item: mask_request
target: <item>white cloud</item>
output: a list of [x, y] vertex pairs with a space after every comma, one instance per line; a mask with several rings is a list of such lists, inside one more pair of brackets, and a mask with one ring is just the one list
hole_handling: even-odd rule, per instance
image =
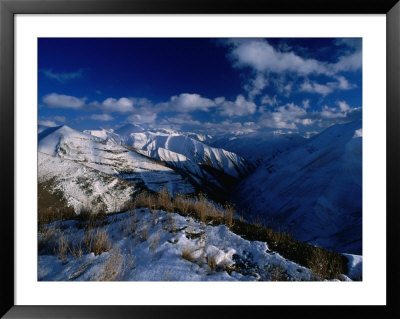
[[60, 94], [54, 93], [50, 93], [52, 94], [45, 95], [42, 100], [48, 107], [55, 108], [63, 108], [80, 109], [84, 107], [85, 105], [85, 101], [88, 99], [84, 97], [82, 98], [77, 98], [77, 97]]
[[229, 119], [218, 123], [208, 122], [202, 124], [202, 126], [206, 131], [207, 133], [212, 134], [224, 133], [228, 132], [236, 134], [241, 134], [253, 132], [258, 128], [259, 128], [258, 124], [250, 125], [249, 127], [249, 123], [245, 124], [243, 124], [239, 122], [233, 122]]
[[350, 106], [344, 101], [339, 101], [338, 103], [339, 107], [342, 112], [346, 112], [350, 110]]
[[151, 111], [153, 110], [150, 109], [139, 109], [135, 111], [135, 113], [130, 115], [127, 119], [128, 122], [135, 124], [145, 124], [152, 123], [156, 120], [157, 116], [157, 113]]
[[306, 59], [299, 56], [292, 52], [280, 52], [278, 51], [266, 41], [260, 40], [253, 40], [249, 41], [244, 41], [236, 43], [230, 54], [234, 60], [234, 65], [238, 67], [249, 66], [259, 72], [274, 72], [278, 73], [285, 72], [294, 72], [303, 75], [307, 75], [312, 73], [317, 74], [325, 74], [329, 72], [325, 63], [320, 62], [314, 59]]
[[332, 107], [327, 106], [325, 105], [322, 110], [320, 114], [322, 118], [329, 119], [345, 118], [347, 114], [345, 113], [347, 112], [343, 112], [339, 109]]
[[202, 97], [198, 94], [183, 93], [177, 96], [172, 96], [168, 102], [160, 103], [156, 105], [157, 109], [164, 112], [172, 111], [185, 112], [190, 112], [198, 110], [208, 111], [210, 107], [216, 107], [216, 102], [207, 98]]
[[308, 99], [304, 100], [303, 99], [302, 104], [304, 109], [308, 109], [310, 106], [310, 100]]
[[342, 71], [354, 71], [362, 68], [362, 52], [360, 51], [356, 51], [356, 52], [350, 55], [343, 56], [339, 58], [339, 61], [335, 64], [332, 65], [332, 68], [335, 73]]
[[64, 122], [62, 123], [66, 122], [66, 117], [64, 116], [52, 116], [54, 117], [50, 117], [56, 121], [60, 122]]
[[311, 120], [307, 121], [305, 118], [307, 114], [306, 110], [298, 106], [293, 103], [289, 103], [279, 107], [273, 112], [268, 112], [263, 114], [260, 118], [260, 123], [264, 126], [272, 128], [287, 129], [296, 129], [297, 127], [296, 123], [300, 123], [304, 125], [308, 125], [313, 124]]
[[271, 97], [268, 95], [264, 95], [261, 99], [261, 104], [264, 105], [274, 106], [277, 105], [278, 101], [277, 103], [277, 97], [275, 96]]
[[53, 70], [51, 69], [43, 69], [45, 70], [40, 70], [46, 77], [56, 80], [62, 83], [64, 83], [70, 80], [71, 80], [82, 77], [83, 73], [83, 70], [79, 70], [74, 72], [53, 72]]
[[356, 87], [356, 85], [350, 84], [344, 76], [337, 76], [334, 78], [338, 81], [336, 82], [328, 82], [325, 84], [321, 84], [314, 81], [311, 81], [307, 80], [303, 82], [299, 89], [299, 91], [304, 92], [322, 94], [320, 95], [325, 96], [331, 93], [335, 90], [348, 90], [352, 89]]
[[315, 121], [311, 119], [308, 118], [300, 120], [299, 124], [300, 123], [304, 125], [310, 125], [314, 123]]
[[[329, 63], [320, 61], [313, 59], [304, 58], [293, 52], [283, 52], [276, 49], [265, 40], [243, 40], [241, 41], [235, 41], [227, 42], [231, 47], [230, 55], [233, 60], [234, 66], [239, 67], [250, 67], [258, 72], [272, 72], [276, 73], [289, 72], [293, 72], [299, 75], [322, 74], [332, 76], [341, 71], [352, 71], [360, 69], [362, 65], [361, 41], [343, 41], [349, 46], [357, 50], [351, 54], [340, 56], [337, 63]], [[360, 39], [351, 39], [358, 40]]]
[[184, 114], [180, 114], [176, 116], [169, 118], [163, 120], [162, 123], [165, 124], [170, 123], [184, 125], [202, 125], [201, 121], [195, 120], [188, 114], [186, 113]]
[[218, 97], [214, 99], [215, 104], [221, 104], [226, 100], [225, 97]]
[[322, 95], [325, 96], [333, 92], [334, 89], [330, 83], [325, 84], [327, 85], [316, 83], [318, 82], [305, 81], [301, 86], [299, 90], [299, 91], [304, 92], [313, 93], [317, 93]]
[[51, 127], [55, 127], [58, 126], [56, 122], [55, 121], [47, 120], [39, 120], [38, 123], [40, 125]]
[[362, 47], [362, 38], [340, 38], [342, 39], [338, 39], [335, 41], [337, 46], [343, 45], [347, 46], [349, 48], [354, 49], [358, 51], [360, 51]]
[[[286, 51], [291, 48], [287, 48], [284, 51], [269, 44], [266, 40], [254, 39], [241, 39], [234, 41], [225, 41], [224, 44], [230, 47], [230, 57], [232, 60], [233, 66], [239, 68], [250, 67], [256, 76], [243, 87], [248, 93], [249, 100], [253, 100], [257, 95], [262, 94], [264, 88], [270, 83], [274, 85], [279, 93], [289, 97], [293, 89], [293, 84], [298, 82], [298, 77], [306, 78], [313, 75], [323, 75], [336, 79], [326, 83], [319, 83], [306, 80], [301, 86], [300, 91], [320, 94], [325, 96], [331, 93], [335, 90], [346, 90], [354, 88], [356, 86], [348, 82], [346, 78], [337, 74], [340, 72], [355, 71], [361, 68], [362, 64], [361, 43], [361, 39], [356, 39], [344, 40], [343, 42], [337, 41], [338, 46], [344, 44], [348, 47], [347, 53], [339, 57], [337, 63], [331, 63], [314, 59], [302, 57], [297, 53]], [[288, 78], [293, 81], [288, 83]]]
[[88, 117], [88, 118], [92, 120], [105, 122], [106, 121], [111, 121], [115, 119], [110, 115], [108, 114], [93, 114]]
[[124, 113], [129, 113], [134, 111], [134, 101], [135, 100], [124, 97], [123, 97], [119, 99], [112, 98], [108, 98], [102, 102], [99, 106], [99, 108], [103, 110], [104, 112], [108, 112], [113, 113], [111, 112]]
[[234, 102], [228, 101], [224, 101], [220, 106], [220, 113], [223, 115], [231, 117], [234, 116], [243, 116], [247, 115], [254, 114], [257, 108], [255, 103], [246, 100], [243, 95], [238, 95], [235, 101]]
[[336, 78], [338, 82], [337, 84], [337, 88], [343, 90], [348, 90], [356, 87], [356, 85], [352, 84], [350, 84], [344, 76], [337, 76]]
[[268, 85], [268, 81], [263, 74], [259, 73], [258, 73], [256, 77], [253, 79], [252, 78], [246, 86], [245, 84], [245, 90], [249, 92], [249, 99], [252, 100], [258, 95], [261, 94], [262, 90]]

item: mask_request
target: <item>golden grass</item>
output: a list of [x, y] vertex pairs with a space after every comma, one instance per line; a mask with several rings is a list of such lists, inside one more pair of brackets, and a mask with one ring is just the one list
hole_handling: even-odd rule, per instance
[[94, 228], [96, 229], [91, 229], [85, 230], [84, 234], [83, 241], [84, 246], [88, 252], [92, 252], [96, 255], [109, 251], [111, 247], [111, 243], [108, 236], [108, 231], [106, 230], [102, 230], [99, 228]]
[[98, 280], [101, 281], [115, 281], [121, 278], [122, 277], [121, 272], [123, 264], [123, 257], [121, 253], [120, 249], [114, 249], [100, 273]]
[[183, 258], [188, 261], [193, 262], [194, 260], [193, 256], [192, 251], [189, 247], [184, 247], [184, 249], [182, 251], [182, 258]]

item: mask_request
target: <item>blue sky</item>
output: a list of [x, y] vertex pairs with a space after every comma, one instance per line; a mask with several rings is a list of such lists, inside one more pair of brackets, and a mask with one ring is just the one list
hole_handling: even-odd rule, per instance
[[325, 38], [217, 39], [199, 38], [191, 39], [85, 38], [39, 38], [38, 43], [38, 106], [39, 124], [51, 126], [66, 124], [77, 129], [115, 128], [128, 123], [133, 123], [148, 127], [158, 127], [214, 134], [228, 132], [276, 131], [297, 132], [304, 135], [320, 131], [330, 125], [360, 119], [362, 111], [362, 39], [343, 39]]

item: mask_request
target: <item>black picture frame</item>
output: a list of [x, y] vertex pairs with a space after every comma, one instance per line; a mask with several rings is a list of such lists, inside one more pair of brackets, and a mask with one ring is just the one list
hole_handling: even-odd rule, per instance
[[[256, 315], [310, 317], [324, 316], [340, 318], [370, 316], [384, 318], [399, 317], [399, 277], [396, 269], [399, 253], [396, 246], [399, 241], [399, 207], [397, 198], [399, 177], [400, 149], [399, 139], [400, 132], [400, 3], [396, 0], [266, 0], [262, 1], [252, 0], [241, 1], [179, 0], [40, 0], [0, 0], [0, 149], [2, 153], [0, 157], [2, 189], [1, 222], [2, 228], [0, 232], [2, 246], [1, 261], [1, 303], [0, 314], [6, 318], [140, 318], [190, 317], [194, 318], [217, 317], [244, 317]], [[387, 230], [387, 306], [239, 306], [235, 307], [217, 306], [16, 306], [14, 302], [14, 173], [14, 40], [14, 14], [35, 14], [37, 13], [90, 14], [117, 14], [122, 13], [147, 14], [229, 14], [233, 13], [248, 14], [303, 14], [385, 14], [387, 23], [386, 35], [387, 45], [387, 119], [386, 143], [387, 149], [387, 200], [386, 204]]]

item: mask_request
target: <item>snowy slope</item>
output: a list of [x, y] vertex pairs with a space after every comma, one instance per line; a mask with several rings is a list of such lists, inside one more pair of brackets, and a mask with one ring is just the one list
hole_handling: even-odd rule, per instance
[[[234, 153], [218, 148], [211, 147], [197, 140], [191, 138], [187, 136], [172, 132], [156, 131], [145, 131], [137, 126], [130, 125], [120, 128], [114, 132], [120, 136], [116, 140], [121, 144], [128, 145], [142, 151], [148, 156], [153, 158], [160, 159], [158, 149], [161, 148], [184, 156], [185, 161], [190, 161], [194, 164], [199, 165], [207, 165], [219, 170], [233, 177], [237, 178], [247, 173], [247, 167], [244, 159]], [[177, 166], [181, 166], [181, 160], [173, 155], [171, 158], [164, 158], [163, 160], [172, 164], [176, 163]]]
[[271, 160], [283, 152], [284, 152], [295, 146], [299, 145], [305, 142], [304, 138], [298, 135], [292, 134], [281, 134], [278, 132], [254, 132], [252, 133], [236, 135], [238, 134], [229, 134], [222, 136], [215, 137], [207, 142], [208, 144], [214, 147], [223, 148], [239, 155], [254, 165], [257, 165], [262, 162], [266, 162]]
[[56, 157], [43, 153], [38, 152], [38, 183], [49, 183], [49, 191], [52, 193], [56, 192], [61, 193], [66, 201], [68, 206], [73, 207], [76, 213], [80, 213], [82, 209], [89, 209], [95, 213], [99, 211], [112, 212], [123, 210], [125, 204], [132, 201], [132, 196], [135, 190], [132, 184], [117, 177], [106, 174], [71, 160]]
[[[110, 243], [110, 250], [97, 255], [87, 252], [83, 246], [80, 256], [73, 256], [72, 252], [78, 252], [84, 240], [86, 230], [77, 227], [78, 222], [73, 220], [61, 223], [57, 222], [49, 225], [38, 233], [39, 244], [44, 241], [48, 247], [59, 241], [61, 234], [69, 250], [61, 257], [48, 249], [39, 250], [38, 263], [38, 281], [77, 281], [100, 280], [146, 281], [231, 281], [282, 280], [319, 280], [317, 276], [308, 269], [284, 258], [277, 253], [268, 249], [267, 243], [258, 241], [249, 241], [233, 233], [225, 226], [212, 226], [202, 224], [192, 218], [162, 211], [150, 212], [147, 208], [110, 216], [101, 225], [98, 231], [107, 230]], [[340, 280], [351, 280], [346, 276], [342, 275]]]
[[[96, 137], [104, 137], [106, 135], [105, 141], [122, 145], [127, 148], [131, 148], [138, 153], [162, 162], [177, 171], [184, 176], [201, 191], [211, 193], [226, 200], [228, 190], [232, 188], [242, 177], [248, 174], [250, 167], [248, 163], [241, 157], [236, 154], [220, 148], [213, 148], [203, 143], [198, 140], [176, 132], [172, 130], [162, 129], [158, 129], [146, 130], [137, 125], [128, 124], [114, 131], [109, 130], [85, 131]], [[197, 136], [200, 140], [203, 136]]]
[[121, 177], [139, 186], [145, 187], [154, 191], [158, 191], [165, 186], [171, 194], [178, 192], [186, 194], [194, 192], [193, 186], [184, 178], [172, 169], [158, 163], [153, 160], [119, 145], [111, 140], [107, 140], [87, 134], [79, 132], [67, 126], [62, 126], [48, 129], [39, 134], [38, 151], [47, 154], [65, 159], [73, 160], [86, 166], [110, 175]]
[[362, 139], [361, 120], [349, 123], [332, 126], [316, 136], [310, 138], [308, 142], [278, 156], [273, 160], [261, 166], [237, 186], [234, 198], [245, 207], [250, 209], [251, 215], [261, 217], [264, 221], [289, 232], [300, 240], [309, 242], [341, 252], [361, 254], [362, 248], [361, 235], [362, 207]]

